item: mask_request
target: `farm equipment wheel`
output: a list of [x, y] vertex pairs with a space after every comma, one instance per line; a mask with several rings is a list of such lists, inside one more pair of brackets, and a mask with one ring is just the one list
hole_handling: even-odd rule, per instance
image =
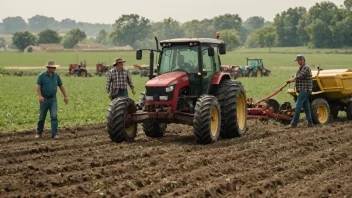
[[[283, 102], [280, 106], [279, 110], [279, 114], [284, 115], [288, 116], [286, 115], [288, 114], [283, 112], [287, 111], [289, 111], [293, 108], [292, 107], [290, 102]], [[279, 119], [279, 122], [284, 125], [287, 125], [291, 123], [291, 120], [281, 119]]]
[[339, 104], [333, 103], [332, 103], [329, 105], [330, 109], [330, 117], [333, 121], [334, 120], [338, 117], [338, 115], [340, 108]]
[[79, 76], [86, 77], [87, 77], [88, 73], [87, 74], [87, 70], [83, 69], [84, 70], [81, 69], [79, 73]]
[[209, 95], [204, 95], [197, 99], [194, 117], [193, 121], [193, 125], [196, 142], [202, 144], [209, 144], [215, 142], [218, 138], [220, 134], [221, 122], [221, 110], [219, 102], [217, 98], [213, 96]]
[[136, 112], [136, 108], [135, 104], [133, 100], [129, 98], [121, 97], [123, 98], [117, 98], [111, 101], [108, 111], [107, 118], [107, 131], [111, 140], [114, 142], [119, 143], [125, 141], [129, 141], [133, 142], [137, 132], [137, 123], [133, 123], [131, 115]]
[[221, 82], [221, 84], [216, 88], [215, 95], [218, 99], [220, 103], [221, 109], [221, 125], [220, 138], [230, 138], [239, 137], [243, 135], [247, 129], [247, 112], [246, 97], [243, 85], [239, 82], [235, 81], [226, 80]]
[[347, 119], [350, 120], [352, 120], [352, 102], [351, 101], [347, 103], [346, 108]]
[[262, 71], [258, 69], [256, 72], [256, 77], [262, 77]]
[[164, 134], [167, 127], [167, 124], [165, 123], [158, 123], [154, 122], [151, 120], [147, 120], [142, 123], [143, 129], [144, 133], [145, 131], [146, 136], [154, 138], [163, 137]]
[[318, 99], [313, 100], [311, 107], [311, 111], [312, 119], [314, 124], [327, 124], [330, 118], [330, 108], [327, 101], [325, 99], [321, 98], [316, 98]]
[[273, 108], [275, 114], [276, 112], [276, 114], [279, 113], [280, 107], [280, 106], [279, 102], [274, 99], [269, 99], [265, 102], [269, 105], [268, 106]]

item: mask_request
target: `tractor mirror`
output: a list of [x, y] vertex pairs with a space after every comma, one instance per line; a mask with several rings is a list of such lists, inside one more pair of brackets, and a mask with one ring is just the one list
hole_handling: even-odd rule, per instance
[[212, 57], [213, 55], [214, 57], [214, 48], [210, 47], [208, 50], [208, 56]]
[[136, 53], [136, 58], [137, 60], [141, 60], [142, 58], [142, 50], [137, 50]]
[[226, 54], [226, 47], [225, 43], [221, 43], [220, 45], [219, 43], [219, 52], [222, 56], [222, 54]]

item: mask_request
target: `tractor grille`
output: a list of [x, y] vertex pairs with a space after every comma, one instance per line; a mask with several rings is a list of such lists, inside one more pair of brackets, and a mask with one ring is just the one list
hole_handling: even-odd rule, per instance
[[146, 87], [146, 96], [153, 96], [153, 101], [160, 101], [160, 96], [168, 96], [168, 101], [172, 100], [173, 98], [174, 91], [168, 92], [166, 92], [166, 87]]

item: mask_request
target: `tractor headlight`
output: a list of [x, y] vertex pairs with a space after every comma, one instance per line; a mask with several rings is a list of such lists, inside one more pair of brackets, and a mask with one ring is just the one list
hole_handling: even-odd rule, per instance
[[153, 101], [153, 96], [146, 96], [146, 100], [149, 101]]
[[174, 89], [173, 85], [172, 85], [168, 87], [166, 87], [166, 92], [172, 92]]
[[161, 96], [158, 98], [162, 101], [167, 101], [168, 100], [168, 96]]

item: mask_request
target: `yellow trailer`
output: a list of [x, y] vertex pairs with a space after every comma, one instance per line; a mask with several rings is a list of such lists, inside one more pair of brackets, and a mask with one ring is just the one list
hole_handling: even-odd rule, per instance
[[[313, 86], [313, 90], [310, 99], [312, 117], [314, 124], [324, 124], [328, 123], [330, 119], [335, 119], [340, 111], [346, 111], [348, 120], [352, 120], [352, 100], [351, 102], [352, 94], [352, 69], [343, 69], [323, 70], [318, 67], [316, 71], [312, 71]], [[287, 93], [292, 95], [296, 101], [297, 96], [297, 92], [293, 89], [289, 87]]]

